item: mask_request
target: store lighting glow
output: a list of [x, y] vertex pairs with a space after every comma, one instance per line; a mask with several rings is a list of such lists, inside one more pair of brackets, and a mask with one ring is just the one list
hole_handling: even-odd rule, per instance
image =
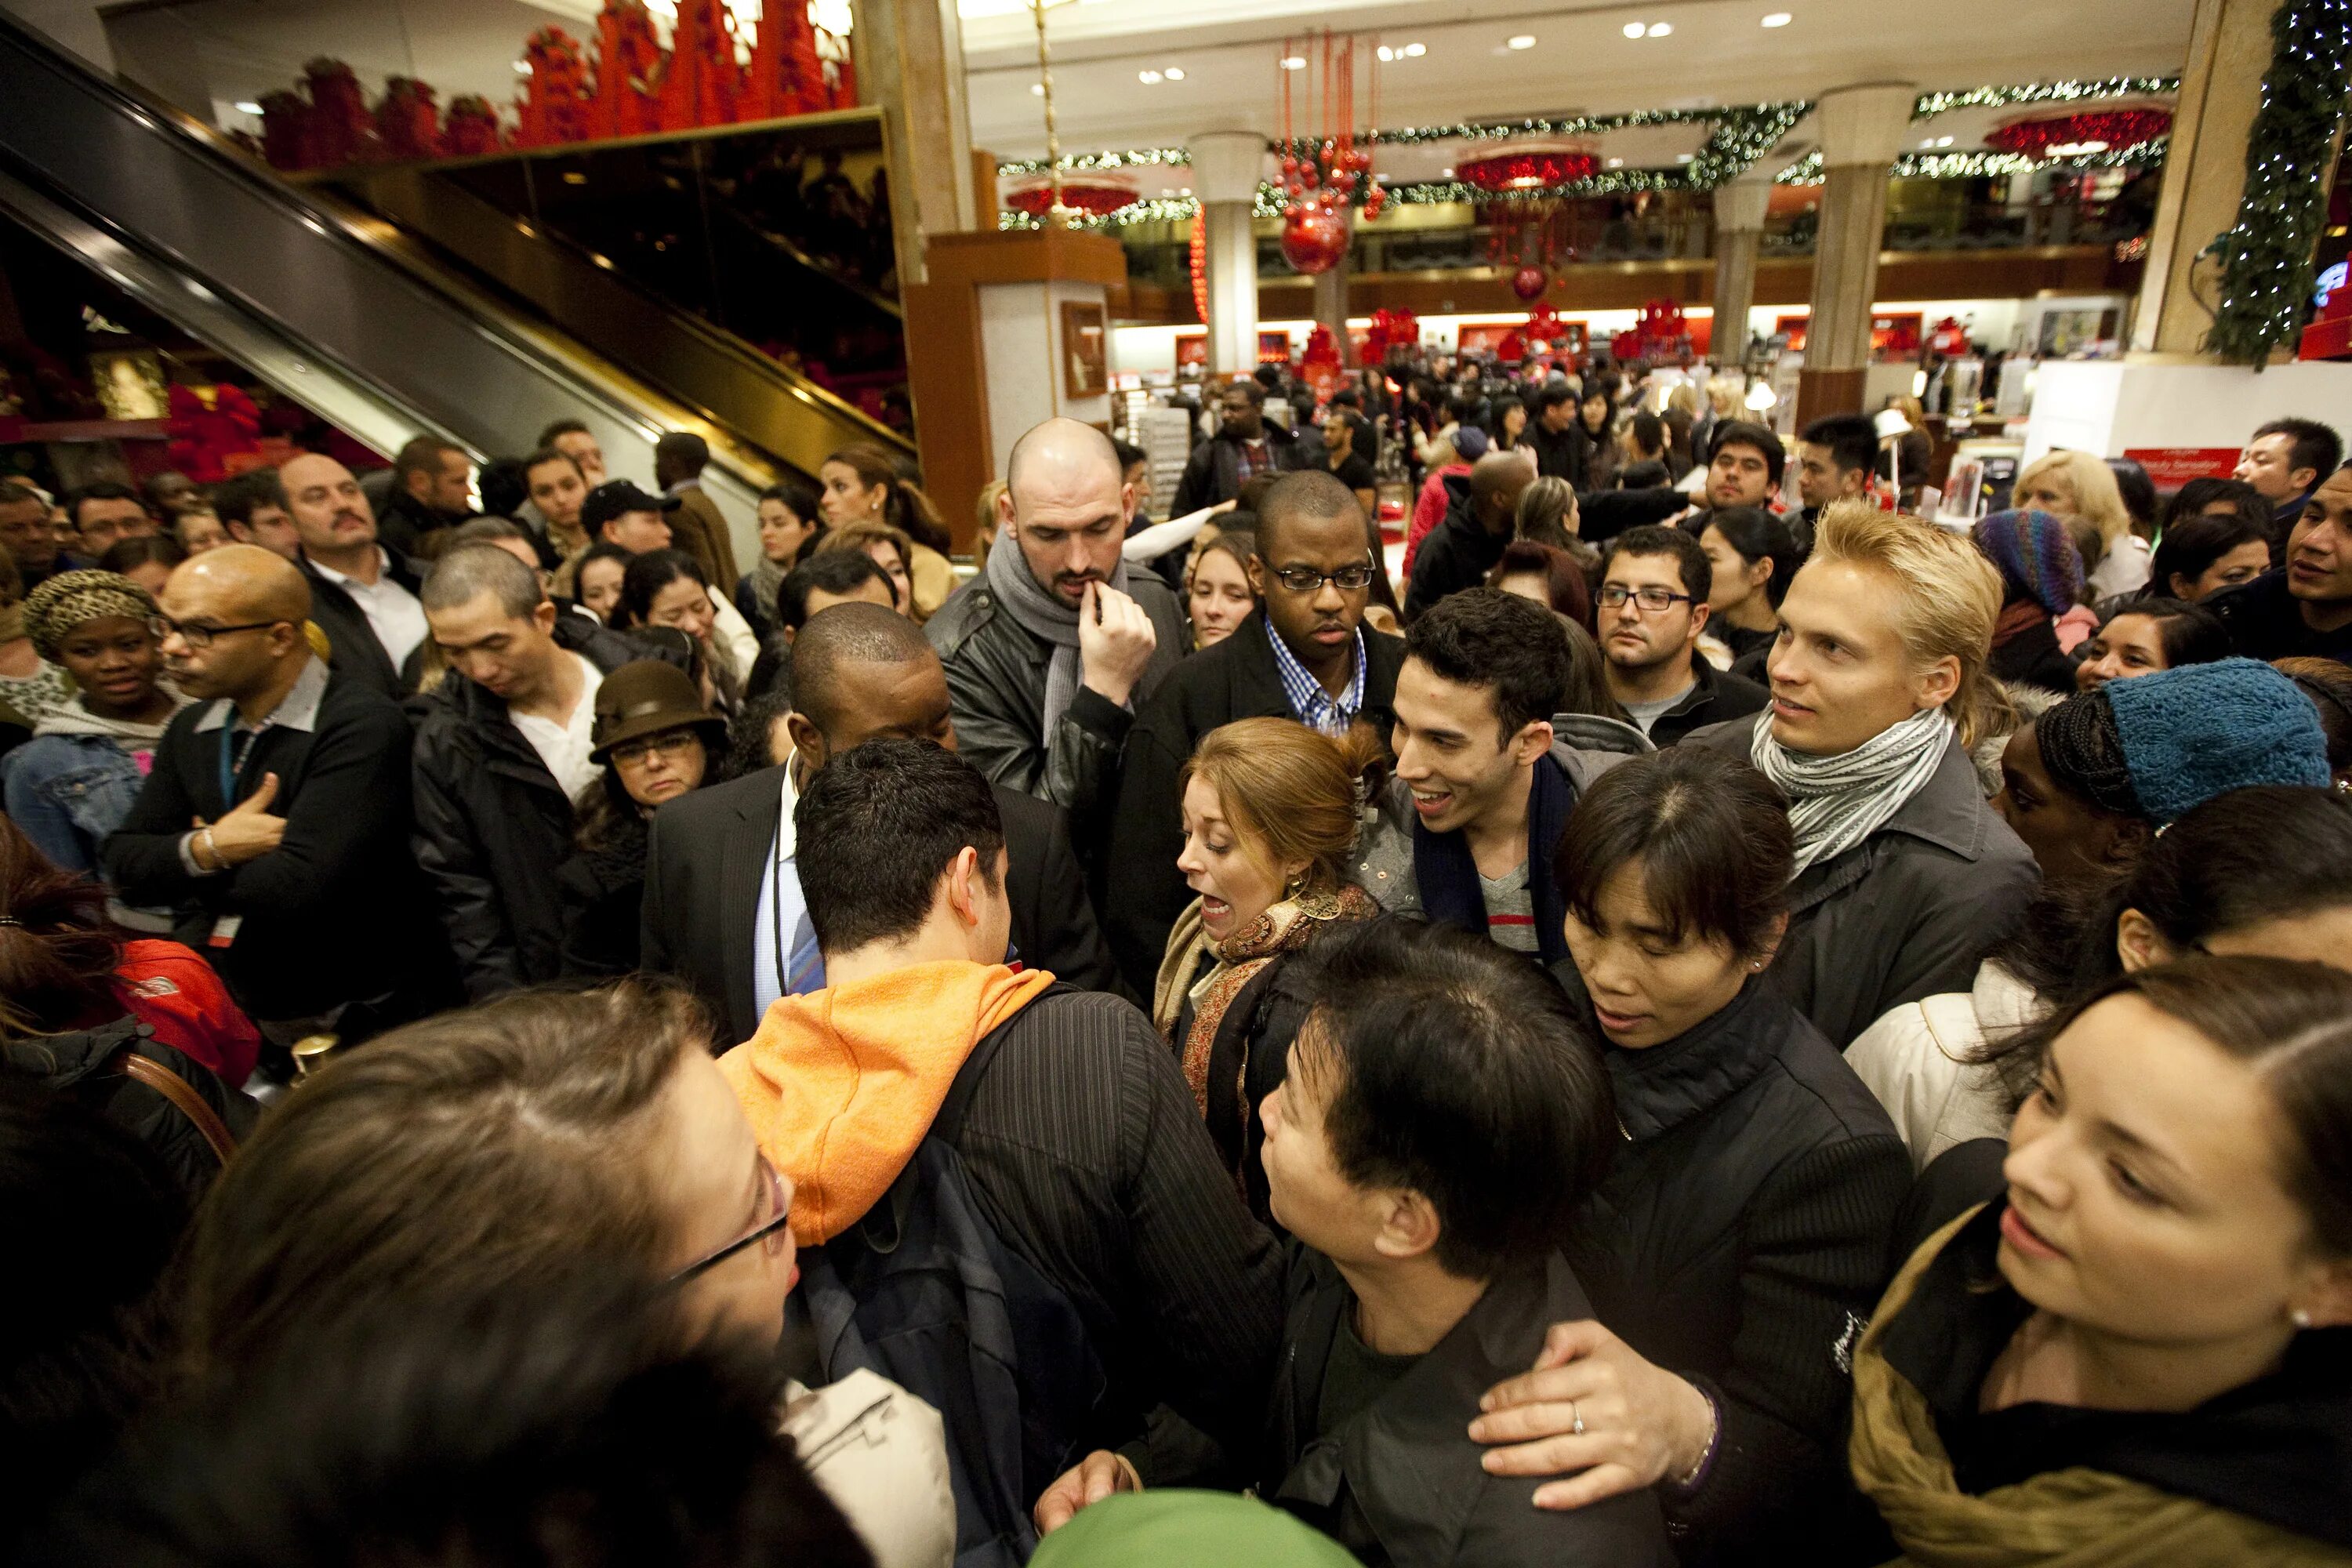
[[1777, 28], [1788, 26], [1793, 20], [1792, 14], [1786, 12], [1775, 12], [1767, 15], [1760, 19], [1760, 25], [1767, 28]]
[[2066, 157], [2084, 156], [2105, 152], [2108, 149], [2108, 142], [2097, 140], [2088, 140], [2080, 142], [2056, 144], [2047, 150], [2051, 157]]
[[1513, 50], [1525, 50], [1534, 47], [1538, 40], [1533, 35], [1517, 35], [1507, 39], [1507, 47]]
[[1383, 63], [1391, 61], [1395, 58], [1393, 50], [1389, 46], [1381, 45], [1376, 50], [1377, 58]]
[[1606, 166], [1611, 169], [1617, 169], [1623, 167], [1624, 160], [1621, 157], [1612, 157], [1606, 161]]
[[1156, 70], [1146, 69], [1139, 72], [1139, 80], [1147, 85], [1159, 84], [1162, 79], [1162, 74]]
[[1760, 413], [1770, 410], [1778, 402], [1777, 395], [1767, 382], [1759, 381], [1749, 388], [1744, 399], [1745, 405], [1750, 411]]
[[533, 68], [530, 63], [525, 59], [519, 59], [513, 62], [513, 69], [518, 76], [530, 76], [533, 72]]
[[1297, 70], [1305, 68], [1307, 61], [1304, 57], [1292, 56], [1283, 58], [1279, 62], [1280, 68], [1286, 70]]
[[1185, 79], [1186, 72], [1180, 67], [1171, 66], [1166, 68], [1164, 74], [1167, 80], [1173, 81], [1181, 81]]
[[239, 112], [254, 116], [260, 116], [263, 112], [262, 105], [253, 101], [237, 101], [233, 107]]
[[1647, 37], [1654, 38], [1667, 37], [1673, 33], [1674, 29], [1672, 24], [1664, 22], [1651, 25], [1646, 30]]
[[1938, 148], [1945, 148], [1953, 145], [1955, 138], [1949, 135], [1946, 135], [1937, 139], [1934, 144]]
[[1405, 45], [1401, 52], [1404, 58], [1421, 58], [1426, 54], [1425, 45], [1417, 42]]
[[1628, 22], [1622, 28], [1623, 36], [1630, 39], [1637, 39], [1643, 37], [1646, 30], [1643, 25], [1638, 22]]
[[1687, 153], [1676, 153], [1676, 163], [1685, 164], [1693, 163], [1695, 155]]
[[1042, 83], [1033, 83], [1030, 88], [1031, 95], [1043, 98], [1045, 90]]

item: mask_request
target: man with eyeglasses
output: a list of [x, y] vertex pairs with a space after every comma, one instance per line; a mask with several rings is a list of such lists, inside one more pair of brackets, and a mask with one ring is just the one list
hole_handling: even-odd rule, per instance
[[1717, 669], [1698, 647], [1706, 623], [1713, 571], [1698, 541], [1678, 528], [1653, 525], [1628, 530], [1606, 545], [1602, 583], [1596, 597], [1595, 618], [1609, 692], [1655, 745], [1666, 746], [1703, 725], [1757, 712], [1769, 700], [1763, 687]]
[[1171, 928], [1192, 895], [1175, 862], [1182, 847], [1180, 804], [1181, 772], [1202, 735], [1226, 723], [1255, 717], [1286, 717], [1337, 737], [1361, 721], [1385, 735], [1404, 644], [1361, 625], [1374, 573], [1363, 513], [1345, 482], [1330, 473], [1287, 474], [1269, 488], [1261, 502], [1251, 578], [1261, 605], [1227, 637], [1180, 663], [1140, 714], [1129, 741], [1103, 861], [1109, 895], [1105, 901], [1108, 933], [1126, 980], [1140, 994], [1149, 996]]
[[446, 957], [408, 847], [410, 726], [398, 705], [364, 683], [331, 675], [304, 636], [311, 596], [297, 567], [259, 547], [231, 544], [201, 554], [175, 570], [163, 587], [155, 627], [173, 684], [194, 700], [167, 727], [136, 804], [101, 852], [105, 874], [129, 903], [183, 908], [175, 936], [206, 955], [274, 1048], [279, 1072], [291, 1068], [283, 1049], [308, 1033], [340, 1032], [347, 1044], [450, 1001]]

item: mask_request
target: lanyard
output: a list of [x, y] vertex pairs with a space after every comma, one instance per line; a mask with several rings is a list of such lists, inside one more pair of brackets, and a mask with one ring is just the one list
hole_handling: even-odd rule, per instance
[[[241, 779], [242, 766], [251, 758], [252, 745], [247, 746], [245, 756], [233, 770], [230, 759], [236, 732], [234, 718], [223, 727], [218, 763], [223, 812], [235, 808], [236, 802], [235, 792]], [[249, 732], [257, 743], [259, 731]]]

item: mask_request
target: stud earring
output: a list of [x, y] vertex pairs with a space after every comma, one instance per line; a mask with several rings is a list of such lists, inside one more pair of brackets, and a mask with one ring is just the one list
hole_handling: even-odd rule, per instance
[[2299, 1330], [2307, 1330], [2313, 1326], [2312, 1315], [2308, 1310], [2298, 1308], [2290, 1311], [2290, 1321]]

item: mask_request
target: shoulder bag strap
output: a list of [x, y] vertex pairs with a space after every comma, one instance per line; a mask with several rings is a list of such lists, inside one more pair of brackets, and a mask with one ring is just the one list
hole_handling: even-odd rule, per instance
[[113, 1069], [163, 1095], [194, 1124], [225, 1167], [235, 1151], [235, 1139], [218, 1114], [188, 1082], [170, 1068], [132, 1049], [122, 1053]]

